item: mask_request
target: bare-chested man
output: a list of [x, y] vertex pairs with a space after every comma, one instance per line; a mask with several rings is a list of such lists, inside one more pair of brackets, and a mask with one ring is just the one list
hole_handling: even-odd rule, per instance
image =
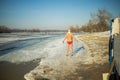
[[68, 52], [70, 49], [70, 53], [72, 57], [73, 45], [73, 37], [76, 41], [77, 40], [71, 32], [71, 30], [69, 28], [68, 31], [65, 36], [63, 42], [63, 44], [65, 40], [67, 40], [66, 51], [66, 56], [68, 56]]

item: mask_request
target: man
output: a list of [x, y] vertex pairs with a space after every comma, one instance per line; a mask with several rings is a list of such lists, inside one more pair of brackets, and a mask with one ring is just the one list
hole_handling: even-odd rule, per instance
[[67, 40], [66, 51], [66, 56], [68, 56], [68, 50], [70, 50], [71, 57], [72, 55], [73, 57], [72, 53], [73, 49], [73, 37], [76, 41], [77, 40], [71, 32], [71, 30], [69, 28], [68, 31], [65, 36], [63, 42], [63, 44], [65, 40]]

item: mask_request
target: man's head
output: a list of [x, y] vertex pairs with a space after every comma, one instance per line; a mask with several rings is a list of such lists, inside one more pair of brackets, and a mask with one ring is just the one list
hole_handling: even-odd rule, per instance
[[71, 32], [70, 28], [69, 30], [68, 28], [68, 32]]

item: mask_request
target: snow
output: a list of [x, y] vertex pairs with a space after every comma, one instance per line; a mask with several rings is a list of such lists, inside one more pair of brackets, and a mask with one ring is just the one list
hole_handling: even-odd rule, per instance
[[[34, 59], [40, 58], [44, 58], [47, 57], [48, 59], [51, 58], [56, 57], [54, 58], [59, 58], [60, 56], [64, 56], [65, 54], [66, 46], [65, 42], [64, 44], [62, 43], [63, 37], [64, 36], [56, 37], [52, 36], [54, 35], [46, 35], [34, 34], [34, 35], [29, 33], [29, 34], [23, 34], [25, 35], [31, 35], [29, 36], [23, 36], [23, 38], [20, 38], [20, 35], [24, 35], [21, 33], [17, 34], [13, 33], [15, 34], [9, 34], [5, 35], [4, 33], [4, 37], [1, 38], [1, 43], [8, 42], [11, 40], [12, 43], [13, 41], [14, 43], [11, 44], [3, 46], [1, 46], [0, 50], [1, 54], [4, 54], [0, 56], [0, 61], [7, 61], [15, 63], [21, 62], [25, 62], [30, 61]], [[75, 40], [73, 46], [73, 54], [75, 55], [79, 53], [83, 53], [82, 52], [85, 48], [82, 44], [78, 43]], [[12, 51], [7, 50], [9, 51], [4, 53], [3, 52], [3, 50], [8, 51], [6, 50], [11, 48], [16, 48]], [[29, 39], [33, 39], [32, 41], [27, 40]], [[45, 39], [43, 38], [45, 37], [51, 37], [49, 38], [45, 38]], [[18, 42], [14, 42], [15, 41], [13, 40], [17, 40]], [[35, 41], [34, 39], [39, 38]], [[5, 36], [9, 36], [10, 37], [5, 37]], [[44, 40], [39, 40], [42, 39], [44, 39]], [[21, 40], [23, 41], [20, 42], [20, 40]]]
[[41, 35], [41, 33], [27, 33], [23, 32], [25, 33], [4, 33], [0, 34], [0, 44], [2, 44], [14, 41], [21, 40], [31, 39], [41, 37], [46, 37], [51, 35], [47, 34], [49, 35]]
[[[78, 42], [74, 41], [73, 44], [73, 56], [70, 56], [70, 53], [68, 57], [66, 57], [66, 42], [62, 44], [63, 36], [64, 35], [56, 37], [55, 35], [39, 35], [41, 34], [35, 35], [32, 34], [28, 36], [27, 32], [25, 37], [25, 33], [21, 39], [21, 34], [14, 34], [14, 36], [8, 35], [6, 35], [11, 37], [1, 37], [1, 39], [0, 39], [2, 44], [4, 43], [13, 42], [17, 40], [18, 40], [17, 44], [12, 46], [12, 47], [16, 46], [16, 45], [21, 47], [22, 45], [22, 48], [17, 47], [19, 48], [16, 50], [14, 50], [0, 56], [0, 61], [7, 61], [15, 63], [31, 61], [32, 60], [40, 58], [41, 60], [38, 66], [34, 69], [28, 73], [24, 76], [26, 80], [31, 80], [30, 77], [32, 78], [33, 74], [37, 74], [38, 73], [40, 74], [44, 72], [42, 68], [41, 70], [41, 67], [46, 65], [53, 69], [53, 74], [51, 75], [51, 79], [54, 77], [52, 77], [53, 75], [55, 76], [59, 74], [61, 74], [68, 75], [70, 71], [75, 71], [77, 67], [77, 63], [81, 62], [81, 63], [85, 64], [89, 64], [92, 63], [92, 60], [89, 53], [88, 49], [86, 45], [80, 41]], [[19, 42], [20, 40], [24, 41], [20, 43]], [[26, 43], [29, 44], [23, 47]], [[43, 75], [44, 77], [49, 75]], [[8, 48], [11, 47], [9, 44]], [[45, 37], [50, 37], [48, 38], [43, 38]], [[6, 49], [6, 46], [3, 48]], [[2, 40], [6, 39], [4, 40], [6, 41], [2, 41]], [[35, 41], [34, 39], [35, 37]], [[14, 42], [13, 44], [15, 44]], [[29, 40], [30, 39], [32, 40]]]
[[102, 32], [94, 33], [94, 36], [104, 37], [108, 37], [109, 34], [110, 36], [110, 31], [104, 31], [106, 32]]
[[[38, 33], [33, 33], [35, 34], [29, 33], [24, 33], [26, 34], [20, 33], [13, 33], [15, 34], [11, 33], [13, 34], [1, 34], [0, 36], [3, 36], [1, 37], [0, 38], [0, 43], [3, 43], [0, 46], [0, 61], [7, 61], [16, 63], [21, 62], [25, 62], [33, 60], [33, 59], [42, 58], [47, 55], [47, 53], [45, 49], [47, 48], [47, 44], [53, 40], [53, 39], [57, 39], [56, 35], [42, 35]], [[51, 48], [53, 47], [49, 48], [47, 49], [53, 49]], [[20, 37], [21, 35], [22, 37], [22, 38]], [[48, 47], [50, 47], [49, 45]], [[25, 36], [22, 36], [23, 35]]]
[[[81, 61], [82, 63], [83, 61], [85, 65], [86, 64], [90, 62], [90, 59], [88, 57], [91, 55], [87, 54], [87, 47], [81, 43], [79, 42], [74, 41], [73, 46], [73, 56], [70, 56], [70, 53], [69, 56], [66, 56], [66, 51], [65, 53], [66, 47], [66, 43], [65, 45], [66, 41], [63, 45], [62, 40], [64, 39], [60, 38], [58, 39], [57, 39], [53, 41], [48, 43], [47, 46], [43, 49], [43, 53], [44, 51], [46, 55], [47, 54], [45, 58], [41, 59], [41, 60], [38, 66], [34, 69], [24, 76], [26, 80], [32, 80], [33, 77], [34, 79], [34, 74], [37, 74], [41, 76], [44, 72], [45, 69], [43, 68], [41, 68], [47, 65], [49, 67], [51, 68], [49, 69], [53, 69], [53, 74], [51, 75], [52, 74], [47, 75], [43, 75], [44, 77], [52, 75], [51, 76], [50, 80], [51, 79], [54, 77], [54, 79], [56, 75], [61, 74], [65, 76], [66, 75], [68, 75], [68, 72], [71, 71], [75, 71], [75, 69], [77, 68], [76, 64]], [[76, 66], [76, 68], [74, 67]]]

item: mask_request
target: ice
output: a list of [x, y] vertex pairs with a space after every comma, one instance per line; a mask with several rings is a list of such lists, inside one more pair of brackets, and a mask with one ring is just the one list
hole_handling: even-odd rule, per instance
[[[45, 77], [45, 78], [49, 76], [50, 79], [53, 80], [58, 80], [56, 79], [52, 79], [56, 77], [54, 76], [60, 77], [61, 80], [65, 75], [67, 75], [72, 71], [74, 72], [76, 69], [77, 67], [78, 69], [77, 64], [80, 63], [86, 64], [90, 63], [89, 55], [87, 50], [88, 50], [86, 46], [84, 45], [82, 44], [84, 43], [74, 41], [73, 44], [73, 56], [70, 56], [70, 52], [68, 57], [67, 55], [66, 57], [66, 42], [64, 43], [62, 43], [63, 38], [57, 38], [59, 39], [55, 39], [49, 42], [45, 48], [43, 50], [44, 53], [42, 54], [48, 54], [44, 57], [46, 58], [41, 59], [41, 60], [38, 66], [32, 70], [28, 73], [24, 75], [24, 78], [27, 80], [34, 80], [33, 78], [37, 77], [33, 74], [35, 74], [39, 76]], [[44, 73], [46, 70], [45, 66], [46, 68], [47, 66], [47, 70], [50, 69], [48, 70], [52, 70], [50, 74], [49, 75], [49, 71], [48, 74], [44, 74]]]
[[[38, 38], [37, 41], [36, 43], [35, 40], [33, 38], [33, 34], [31, 38], [31, 36], [29, 37], [25, 37], [23, 41], [25, 42], [23, 43], [22, 44], [18, 42], [13, 44], [11, 44], [15, 47], [15, 46], [19, 48], [17, 49], [15, 48], [15, 50], [8, 53], [0, 56], [0, 61], [7, 61], [16, 63], [21, 62], [25, 62], [30, 61], [34, 59], [41, 58], [46, 58], [44, 57], [51, 58], [56, 56], [56, 58], [61, 56], [62, 55], [60, 54], [65, 55], [66, 46], [65, 42], [64, 44], [62, 43], [63, 37], [63, 36], [56, 37], [52, 35], [52, 36], [49, 35], [50, 38], [44, 38], [44, 37], [48, 37], [48, 35], [46, 36], [45, 35], [43, 36], [40, 35], [34, 36], [34, 38]], [[74, 46], [73, 49], [74, 50], [73, 53], [75, 55], [79, 53], [82, 53], [83, 49], [84, 51], [84, 46], [79, 43], [78, 44], [75, 40], [73, 46]], [[8, 44], [7, 48], [6, 47], [6, 45], [4, 48], [6, 49], [9, 48], [9, 47], [11, 48], [10, 44], [9, 46]], [[33, 39], [34, 40], [30, 41], [25, 40], [29, 38], [29, 39]], [[40, 40], [38, 40], [39, 39], [38, 37], [42, 37], [40, 39], [43, 39], [42, 41]], [[22, 46], [26, 46], [22, 48], [20, 48]], [[0, 49], [3, 49], [3, 47], [2, 48]], [[20, 33], [19, 35], [21, 35]], [[28, 35], [27, 33], [26, 35]], [[20, 38], [19, 40], [21, 40]], [[18, 47], [19, 45], [20, 47]], [[15, 34], [14, 35], [15, 37]], [[26, 43], [28, 44], [25, 44]]]
[[0, 61], [4, 61], [17, 62], [23, 62], [32, 60], [38, 58], [44, 57], [43, 53], [44, 53], [43, 49], [45, 48], [47, 43], [50, 41], [52, 41], [52, 40], [57, 38], [56, 36], [58, 35], [54, 35], [48, 34], [46, 35], [42, 33], [12, 33], [8, 34], [6, 33], [2, 33], [4, 34], [0, 34]]
[[[78, 41], [78, 42], [74, 40], [73, 43], [73, 56], [70, 56], [70, 52], [68, 57], [66, 57], [66, 40], [63, 44], [62, 42], [64, 37], [64, 35], [47, 35], [33, 34], [29, 34], [25, 33], [27, 34], [14, 34], [14, 36], [10, 35], [6, 35], [12, 37], [5, 37], [7, 40], [5, 42], [8, 44], [3, 44], [6, 46], [2, 47], [1, 45], [0, 52], [8, 51], [2, 55], [0, 55], [0, 61], [6, 61], [14, 63], [25, 62], [31, 61], [37, 59], [41, 59], [38, 66], [36, 68], [32, 70], [24, 76], [26, 80], [30, 80], [27, 78], [32, 78], [33, 74], [42, 73], [44, 73], [44, 69], [42, 69], [41, 70], [42, 66], [48, 66], [49, 70], [52, 70], [53, 68], [53, 73], [56, 72], [54, 75], [61, 73], [60, 74], [66, 75], [71, 71], [75, 71], [76, 67], [77, 69], [77, 64], [80, 62], [85, 64], [90, 62], [87, 46], [85, 46], [85, 44], [80, 41]], [[4, 37], [1, 37], [2, 41], [4, 38]], [[9, 40], [10, 38], [11, 40], [10, 42]], [[61, 77], [63, 75], [59, 76]], [[23, 37], [20, 37], [21, 36]], [[81, 62], [82, 61], [84, 62]]]
[[[12, 36], [5, 39], [7, 39], [11, 38], [11, 40], [13, 43], [7, 46], [8, 42], [4, 47], [0, 48], [0, 50], [5, 50], [5, 52], [8, 48], [8, 50], [12, 47], [16, 47], [15, 50], [11, 51], [8, 51], [8, 53], [6, 53], [0, 56], [0, 61], [6, 61], [14, 63], [25, 62], [32, 61], [36, 59], [41, 59], [38, 66], [36, 67], [28, 73], [24, 75], [25, 79], [28, 80], [30, 80], [27, 78], [33, 78], [34, 73], [35, 74], [44, 73], [44, 69], [40, 69], [43, 67], [41, 66], [48, 66], [49, 70], [52, 70], [53, 68], [53, 73], [56, 73], [53, 75], [60, 74], [67, 75], [70, 71], [75, 71], [76, 67], [77, 69], [77, 65], [80, 61], [84, 61], [80, 63], [86, 63], [86, 64], [90, 62], [89, 55], [87, 51], [87, 47], [82, 42], [78, 41], [78, 42], [74, 40], [73, 43], [73, 55], [71, 59], [70, 52], [68, 57], [66, 57], [66, 40], [63, 44], [62, 42], [64, 37], [64, 35], [40, 35], [34, 36], [36, 35], [30, 35], [32, 36], [28, 36], [21, 38], [17, 37], [14, 37], [19, 39], [16, 41], [15, 42], [13, 38], [12, 40]], [[61, 77], [63, 75], [59, 76]], [[6, 41], [7, 43], [7, 40]]]
[[[4, 44], [4, 43], [7, 43], [12, 41], [17, 41], [17, 40], [26, 40], [27, 39], [39, 38], [39, 37], [48, 37], [48, 36], [51, 36], [50, 34], [42, 33], [42, 32], [41, 33], [28, 33], [28, 32], [23, 32], [23, 33], [2, 33], [2, 34], [0, 34], [0, 44]], [[52, 36], [53, 36], [53, 35]]]

